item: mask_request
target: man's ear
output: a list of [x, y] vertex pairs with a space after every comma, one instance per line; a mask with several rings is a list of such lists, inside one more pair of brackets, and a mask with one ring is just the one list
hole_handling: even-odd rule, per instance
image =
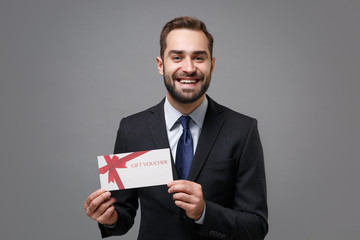
[[211, 74], [212, 74], [214, 69], [215, 63], [215, 57], [213, 57], [211, 63]]
[[159, 57], [156, 58], [157, 63], [158, 71], [160, 75], [163, 75], [163, 62], [161, 58]]

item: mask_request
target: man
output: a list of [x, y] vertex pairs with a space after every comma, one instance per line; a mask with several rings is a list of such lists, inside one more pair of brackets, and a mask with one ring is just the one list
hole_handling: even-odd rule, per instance
[[178, 17], [167, 23], [162, 30], [160, 38], [160, 57], [156, 57], [159, 72], [163, 77], [167, 91], [165, 99], [157, 105], [147, 110], [121, 120], [115, 145], [114, 153], [130, 152], [164, 148], [170, 148], [173, 160], [173, 170], [174, 180], [166, 185], [109, 192], [100, 189], [89, 195], [84, 205], [87, 215], [98, 222], [103, 237], [125, 234], [133, 225], [139, 198], [141, 209], [141, 221], [138, 239], [166, 239], [170, 240], [213, 239], [263, 239], [268, 231], [266, 191], [263, 155], [256, 120], [231, 110], [218, 104], [205, 94], [209, 86], [216, 59], [212, 55], [213, 39], [203, 22], [191, 17]]

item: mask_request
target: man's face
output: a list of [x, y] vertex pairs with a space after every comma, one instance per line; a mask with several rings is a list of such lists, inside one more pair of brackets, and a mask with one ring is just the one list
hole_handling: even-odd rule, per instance
[[157, 57], [157, 63], [160, 75], [163, 75], [165, 85], [168, 92], [168, 97], [177, 102], [182, 104], [193, 103], [197, 101], [204, 96], [209, 86], [213, 69], [215, 62], [215, 58], [211, 59], [210, 53], [208, 47], [208, 41], [204, 33], [200, 31], [185, 29], [175, 29], [168, 34], [166, 41], [166, 47], [163, 59]]

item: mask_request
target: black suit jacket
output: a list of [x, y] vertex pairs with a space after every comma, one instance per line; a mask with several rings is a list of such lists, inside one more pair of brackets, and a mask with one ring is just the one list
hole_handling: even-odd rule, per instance
[[[112, 192], [112, 196], [118, 200], [115, 205], [119, 217], [116, 226], [112, 229], [99, 225], [103, 237], [125, 234], [132, 226], [138, 205], [138, 199], [140, 199], [141, 212], [141, 220], [138, 240], [162, 240], [223, 239], [263, 239], [268, 231], [266, 189], [263, 154], [256, 120], [231, 110], [218, 104], [208, 97], [209, 104], [195, 154], [189, 174], [188, 180], [201, 184], [206, 205], [206, 211], [203, 225], [198, 225], [191, 219], [187, 217], [184, 211], [175, 205], [171, 195], [167, 192], [168, 186], [159, 186], [124, 190]], [[161, 103], [147, 110], [121, 120], [115, 145], [115, 153], [140, 151], [154, 149], [169, 148], [164, 116], [164, 99]], [[178, 177], [173, 163], [173, 170], [174, 180]]]

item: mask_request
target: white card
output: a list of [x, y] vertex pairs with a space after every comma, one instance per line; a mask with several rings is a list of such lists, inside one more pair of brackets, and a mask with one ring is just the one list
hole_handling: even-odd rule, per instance
[[173, 177], [171, 163], [170, 150], [168, 149], [162, 149], [120, 154], [110, 155], [98, 156], [98, 160], [100, 179], [101, 187], [109, 191], [116, 190], [162, 185], [167, 183], [173, 180]]

